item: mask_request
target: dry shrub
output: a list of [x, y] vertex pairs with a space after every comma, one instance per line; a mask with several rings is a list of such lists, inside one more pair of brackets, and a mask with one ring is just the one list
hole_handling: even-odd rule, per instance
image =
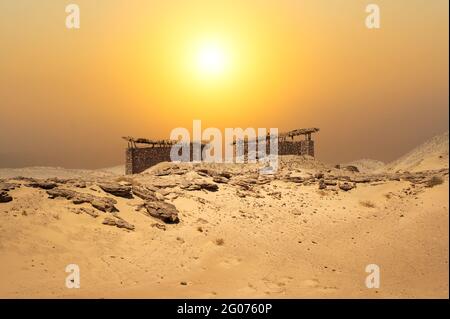
[[215, 244], [219, 246], [225, 245], [224, 244], [225, 242], [223, 238], [219, 238], [215, 240]]

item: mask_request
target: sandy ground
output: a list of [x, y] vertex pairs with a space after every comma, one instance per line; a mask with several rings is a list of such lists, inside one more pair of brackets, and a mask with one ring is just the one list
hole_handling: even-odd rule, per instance
[[[66, 298], [160, 298], [169, 297], [192, 298], [346, 298], [449, 298], [448, 244], [449, 240], [448, 166], [442, 169], [439, 157], [426, 160], [428, 170], [417, 174], [400, 172], [381, 175], [351, 172], [331, 167], [308, 158], [298, 157], [283, 157], [279, 172], [270, 178], [259, 178], [255, 167], [236, 165], [221, 166], [163, 163], [142, 174], [125, 177], [109, 172], [72, 171], [55, 181], [58, 188], [72, 189], [80, 193], [115, 199], [116, 214], [134, 226], [134, 231], [103, 224], [103, 220], [112, 213], [98, 211], [98, 218], [79, 212], [80, 208], [93, 209], [89, 203], [75, 204], [65, 198], [49, 198], [48, 190], [29, 185], [37, 179], [13, 178], [6, 170], [0, 173], [3, 183], [16, 183], [16, 187], [7, 191], [13, 200], [0, 204], [0, 297], [15, 298], [61, 297]], [[125, 198], [105, 192], [98, 186], [106, 182], [119, 184], [127, 187], [148, 186], [159, 200], [173, 204], [178, 211], [179, 223], [169, 224], [143, 213], [141, 206], [144, 200], [136, 196]], [[67, 264], [76, 264], [80, 266], [81, 284], [80, 289], [68, 289], [65, 284]], [[381, 269], [380, 289], [368, 289], [365, 285], [367, 264], [377, 264]], [[197, 180], [218, 185], [218, 190], [189, 190], [182, 186]], [[38, 179], [47, 178], [51, 175], [58, 176], [57, 169], [39, 168]], [[214, 182], [213, 176], [225, 170], [232, 176], [226, 181]], [[338, 183], [320, 189], [321, 180]], [[338, 186], [348, 182], [354, 189], [344, 190]], [[210, 170], [206, 175], [200, 168]], [[430, 183], [433, 177], [438, 183]]]

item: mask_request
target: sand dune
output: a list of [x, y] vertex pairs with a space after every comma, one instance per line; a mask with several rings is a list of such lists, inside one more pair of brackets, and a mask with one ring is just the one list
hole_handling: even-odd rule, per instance
[[449, 155], [449, 133], [445, 132], [430, 139], [393, 162], [386, 164], [380, 161], [371, 159], [363, 159], [357, 160], [347, 163], [341, 166], [356, 166], [360, 172], [370, 173], [371, 172], [398, 171], [410, 171], [414, 172], [444, 168], [448, 168]]
[[[340, 298], [433, 297], [448, 298], [448, 168], [425, 172], [407, 173], [359, 173], [335, 168], [306, 157], [283, 156], [277, 174], [268, 176], [258, 175], [258, 165], [170, 163], [162, 163], [139, 175], [121, 176], [110, 172], [80, 171], [46, 168], [19, 170], [1, 170], [0, 186], [4, 202], [0, 204], [0, 297], [126, 298], [167, 297], [193, 298], [197, 297]], [[381, 268], [381, 288], [369, 290], [364, 284], [366, 276], [365, 267], [373, 262]], [[65, 285], [67, 264], [76, 264], [80, 266], [81, 289], [68, 289]], [[27, 174], [36, 178], [12, 178]], [[54, 173], [58, 178], [48, 179]]]
[[419, 171], [442, 168], [448, 168], [449, 158], [449, 132], [444, 133], [436, 136], [425, 142], [421, 145], [415, 148], [397, 160], [387, 165], [385, 169], [389, 171], [405, 170], [408, 171]]

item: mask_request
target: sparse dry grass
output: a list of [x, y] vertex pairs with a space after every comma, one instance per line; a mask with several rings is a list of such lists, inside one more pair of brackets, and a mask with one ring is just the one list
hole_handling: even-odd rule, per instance
[[367, 200], [363, 200], [359, 202], [360, 205], [364, 207], [370, 208], [374, 208], [376, 207], [375, 203], [371, 202], [373, 201]]
[[317, 193], [321, 196], [326, 196], [327, 194], [327, 192], [323, 190], [318, 190]]
[[441, 177], [437, 176], [432, 176], [426, 183], [426, 187], [430, 187], [430, 188], [435, 186], [438, 185], [442, 184], [444, 181]]

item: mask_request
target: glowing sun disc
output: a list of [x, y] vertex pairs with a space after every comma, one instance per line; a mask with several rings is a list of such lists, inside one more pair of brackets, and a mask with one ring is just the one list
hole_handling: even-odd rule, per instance
[[197, 53], [197, 67], [201, 74], [217, 75], [222, 73], [226, 70], [228, 59], [226, 52], [220, 45], [213, 43], [207, 43], [200, 47]]

